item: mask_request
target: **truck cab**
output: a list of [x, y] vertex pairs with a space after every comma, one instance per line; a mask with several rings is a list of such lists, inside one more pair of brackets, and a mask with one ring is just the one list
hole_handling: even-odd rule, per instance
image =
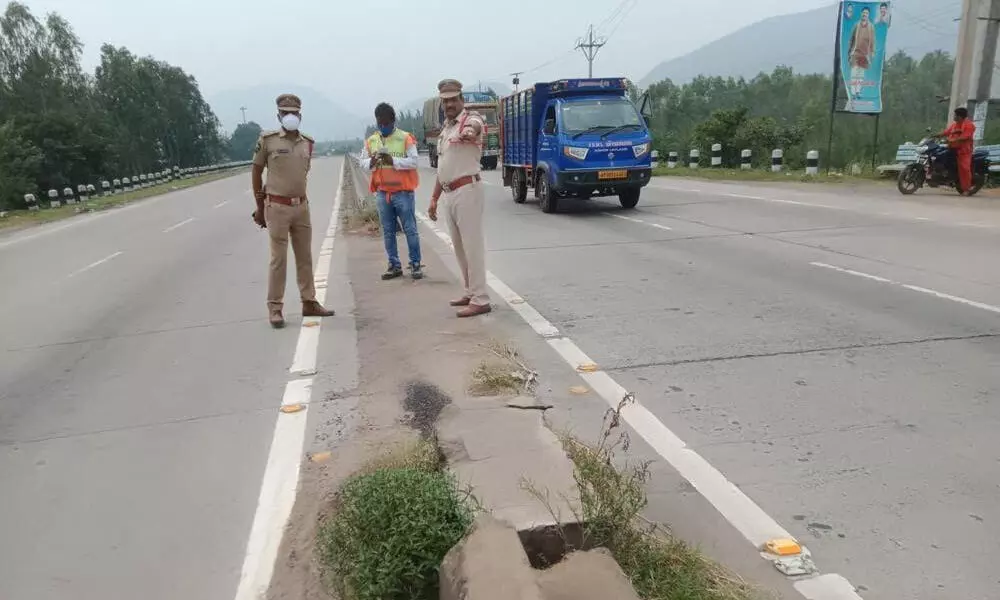
[[[555, 212], [562, 199], [617, 195], [623, 208], [634, 208], [638, 202], [642, 187], [649, 183], [652, 171], [650, 158], [651, 138], [644, 114], [626, 97], [627, 81], [623, 78], [603, 79], [568, 79], [539, 84], [501, 100], [501, 129], [504, 185], [511, 187], [514, 201], [525, 202], [528, 186], [533, 188], [544, 212]], [[648, 107], [648, 98], [644, 96], [641, 106]]]
[[[487, 127], [487, 134], [483, 141], [483, 148], [481, 162], [482, 169], [495, 170], [498, 166], [500, 151], [500, 140], [498, 118], [498, 100], [492, 95], [485, 92], [463, 92], [463, 97], [467, 110], [474, 111], [482, 115]], [[437, 143], [445, 118], [440, 98], [433, 97], [425, 101], [423, 111], [425, 141], [428, 145], [430, 166], [436, 169], [438, 161]]]

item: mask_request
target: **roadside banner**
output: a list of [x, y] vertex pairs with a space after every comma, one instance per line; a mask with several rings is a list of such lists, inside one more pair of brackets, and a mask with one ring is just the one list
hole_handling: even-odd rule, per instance
[[838, 110], [851, 113], [878, 114], [882, 112], [882, 88], [883, 70], [886, 54], [886, 41], [891, 22], [891, 2], [863, 2], [845, 0], [840, 3], [840, 15], [838, 20], [837, 53], [838, 74], [842, 77], [846, 91], [846, 100]]

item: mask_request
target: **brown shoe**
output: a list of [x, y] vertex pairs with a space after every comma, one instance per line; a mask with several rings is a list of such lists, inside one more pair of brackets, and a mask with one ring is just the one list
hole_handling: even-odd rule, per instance
[[457, 316], [460, 318], [464, 318], [477, 316], [486, 314], [491, 312], [492, 308], [490, 304], [480, 305], [470, 303], [467, 307], [457, 312]]
[[465, 307], [470, 305], [471, 299], [467, 297], [464, 297], [459, 299], [453, 300], [448, 304], [453, 307]]
[[302, 313], [303, 317], [330, 317], [335, 315], [335, 311], [324, 308], [318, 301], [307, 301], [303, 303], [303, 309]]
[[282, 312], [281, 308], [269, 308], [269, 322], [273, 328], [278, 329], [284, 327], [285, 323]]

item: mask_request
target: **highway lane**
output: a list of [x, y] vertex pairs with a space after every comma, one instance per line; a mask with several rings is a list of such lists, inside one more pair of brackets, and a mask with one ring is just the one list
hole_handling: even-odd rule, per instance
[[634, 211], [622, 212], [615, 201], [573, 202], [564, 214], [544, 215], [534, 203], [514, 205], [496, 173], [487, 173], [489, 268], [636, 396], [664, 423], [791, 532], [809, 545], [822, 571], [843, 574], [869, 599], [991, 598], [1000, 584], [993, 568], [1000, 556], [1000, 510], [994, 501], [1000, 491], [1000, 404], [1000, 273], [994, 265], [1000, 245], [999, 210], [981, 202], [971, 206], [949, 197], [924, 197], [912, 202], [827, 188], [813, 190], [657, 179]]
[[[0, 238], [0, 329], [3, 333], [3, 360], [0, 370], [0, 577], [3, 600], [146, 598], [218, 599], [234, 596], [273, 432], [299, 328], [273, 332], [266, 322], [267, 234], [252, 225], [248, 173], [114, 210]], [[329, 222], [341, 162], [318, 160], [310, 175], [315, 255]], [[297, 322], [297, 289], [291, 280], [287, 291], [289, 321]]]

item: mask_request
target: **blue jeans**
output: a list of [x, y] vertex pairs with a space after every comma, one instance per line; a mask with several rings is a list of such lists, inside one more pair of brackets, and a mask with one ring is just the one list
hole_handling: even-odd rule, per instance
[[421, 256], [418, 230], [415, 212], [415, 195], [413, 191], [395, 192], [390, 194], [391, 202], [387, 202], [385, 192], [378, 191], [376, 197], [385, 247], [390, 267], [401, 268], [397, 245], [398, 219], [406, 236], [408, 249], [408, 256], [410, 265], [421, 265]]

